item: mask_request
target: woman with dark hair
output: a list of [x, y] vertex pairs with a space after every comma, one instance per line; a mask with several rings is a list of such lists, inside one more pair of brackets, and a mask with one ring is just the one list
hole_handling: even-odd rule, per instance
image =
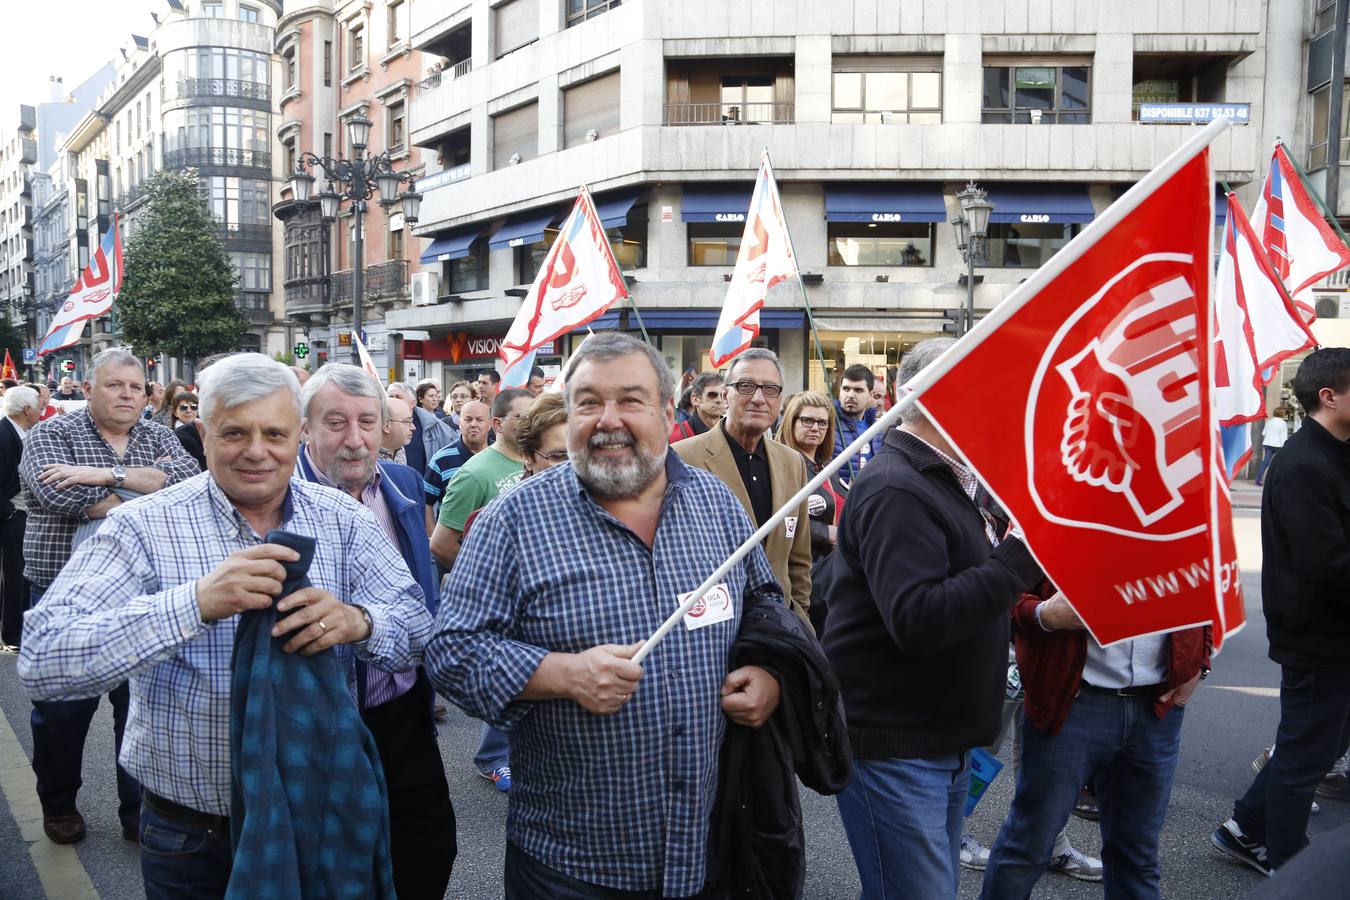
[[186, 383], [178, 379], [174, 379], [165, 386], [163, 398], [159, 409], [152, 417], [152, 421], [172, 429], [176, 424], [175, 415], [178, 396], [187, 389]]
[[444, 417], [445, 413], [441, 408], [441, 393], [439, 385], [433, 380], [427, 379], [418, 384], [416, 388], [416, 397], [418, 406], [425, 410], [434, 414], [439, 418]]
[[185, 390], [178, 395], [173, 411], [173, 428], [185, 424], [190, 424], [198, 418], [199, 408], [199, 400], [197, 394]]

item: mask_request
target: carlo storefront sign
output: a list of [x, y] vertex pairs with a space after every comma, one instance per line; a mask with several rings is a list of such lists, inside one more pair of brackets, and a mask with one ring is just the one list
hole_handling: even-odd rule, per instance
[[[472, 335], [465, 333], [456, 333], [440, 338], [422, 341], [408, 340], [404, 342], [404, 359], [422, 359], [426, 361], [444, 361], [453, 364], [497, 359], [504, 335]], [[553, 355], [553, 345], [549, 343], [539, 347], [539, 356]]]

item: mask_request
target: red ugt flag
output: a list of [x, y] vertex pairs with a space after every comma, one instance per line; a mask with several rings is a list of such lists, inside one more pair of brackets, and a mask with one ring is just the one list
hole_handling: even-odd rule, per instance
[[1210, 293], [1213, 185], [1207, 146], [1220, 124], [1193, 139], [1126, 195], [912, 385], [927, 416], [965, 457], [1026, 534], [1028, 547], [1100, 644], [1215, 622], [1215, 644], [1241, 624], [1242, 607], [1227, 498], [1217, 461], [1217, 426], [1212, 399], [1211, 351], [1214, 323]]

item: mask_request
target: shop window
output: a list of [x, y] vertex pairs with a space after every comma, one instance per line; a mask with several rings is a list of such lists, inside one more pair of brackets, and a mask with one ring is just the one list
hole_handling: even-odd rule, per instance
[[1086, 124], [1091, 122], [1090, 99], [1090, 65], [985, 65], [983, 72], [983, 123], [1033, 123]]
[[830, 266], [874, 266], [879, 267], [932, 266], [934, 225], [930, 223], [888, 223], [830, 222], [827, 229]]
[[690, 266], [734, 266], [739, 250], [744, 225], [740, 223], [691, 223], [686, 224], [688, 239], [688, 257]]
[[479, 238], [470, 245], [470, 255], [443, 263], [442, 280], [446, 294], [454, 294], [488, 289], [488, 243], [486, 238]]
[[621, 271], [629, 271], [647, 266], [648, 218], [648, 207], [644, 201], [631, 208], [625, 223], [617, 228], [609, 228], [606, 233], [610, 241], [611, 248]]
[[832, 122], [839, 124], [940, 124], [942, 101], [940, 59], [930, 63], [932, 71], [867, 71], [864, 67], [886, 65], [882, 62], [842, 58], [836, 61], [833, 77], [833, 105]]
[[560, 231], [556, 228], [547, 228], [543, 240], [530, 244], [514, 248], [515, 254], [516, 284], [532, 284], [539, 271], [543, 266], [553, 242]]
[[989, 235], [985, 243], [985, 261], [981, 264], [993, 268], [1035, 268], [1045, 263], [1077, 234], [1081, 226], [1069, 224], [1029, 223], [994, 223], [989, 225]]

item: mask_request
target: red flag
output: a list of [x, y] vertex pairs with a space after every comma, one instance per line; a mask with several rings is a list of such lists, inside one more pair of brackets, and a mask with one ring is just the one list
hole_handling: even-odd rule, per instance
[[1212, 383], [1213, 310], [1210, 292], [1213, 182], [1207, 146], [1226, 123], [1215, 123], [1196, 136], [1132, 189], [912, 384], [928, 417], [970, 463], [1024, 532], [1031, 551], [1100, 644], [1215, 622], [1215, 645], [1241, 624], [1241, 597], [1221, 467]]
[[0, 369], [0, 378], [7, 378], [19, 381], [17, 370], [8, 349], [6, 348], [3, 365]]

